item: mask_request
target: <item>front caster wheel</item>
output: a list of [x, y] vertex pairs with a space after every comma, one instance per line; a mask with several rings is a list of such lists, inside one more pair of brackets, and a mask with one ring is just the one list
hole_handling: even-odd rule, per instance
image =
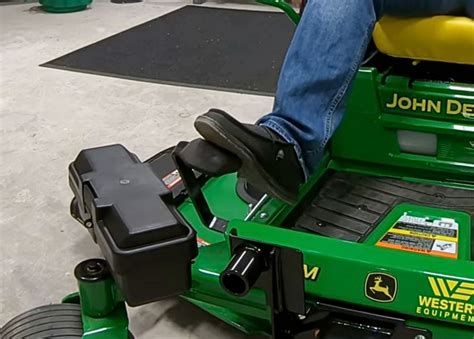
[[53, 304], [51, 305], [41, 306], [28, 311], [15, 317], [5, 324], [0, 330], [0, 338], [4, 339], [37, 338], [81, 338], [83, 334], [83, 326], [81, 318], [81, 310], [80, 305], [72, 304]]

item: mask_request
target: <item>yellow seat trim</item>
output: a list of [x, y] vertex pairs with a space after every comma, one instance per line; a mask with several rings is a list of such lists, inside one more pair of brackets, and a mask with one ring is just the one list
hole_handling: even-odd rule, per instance
[[425, 18], [399, 18], [386, 16], [382, 18], [376, 25], [373, 36], [376, 45], [379, 51], [390, 56], [418, 60], [423, 60], [454, 63], [474, 65], [474, 20], [466, 17], [440, 16]]

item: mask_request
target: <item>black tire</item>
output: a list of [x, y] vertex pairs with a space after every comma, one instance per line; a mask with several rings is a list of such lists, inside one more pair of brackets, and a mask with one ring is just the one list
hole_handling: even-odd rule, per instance
[[5, 324], [0, 330], [0, 339], [41, 338], [81, 338], [83, 334], [83, 326], [81, 318], [81, 312], [80, 305], [74, 304], [53, 304], [35, 308], [15, 317]]

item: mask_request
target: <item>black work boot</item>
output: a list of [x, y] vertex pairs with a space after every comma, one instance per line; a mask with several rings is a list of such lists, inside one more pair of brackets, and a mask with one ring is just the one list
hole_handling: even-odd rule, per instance
[[304, 176], [293, 145], [285, 141], [276, 133], [265, 127], [256, 125], [242, 124], [223, 111], [212, 109], [207, 113], [196, 118], [194, 125], [198, 132], [207, 140], [225, 149], [239, 157], [243, 164], [238, 173], [261, 191], [289, 203], [294, 203], [297, 199], [299, 185], [303, 182]]

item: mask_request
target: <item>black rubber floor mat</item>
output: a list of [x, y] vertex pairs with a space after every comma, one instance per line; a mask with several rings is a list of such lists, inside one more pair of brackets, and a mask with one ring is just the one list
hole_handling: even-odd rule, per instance
[[273, 95], [276, 87], [279, 71], [295, 27], [285, 15], [281, 13], [186, 6], [180, 9], [78, 50], [42, 65], [48, 67], [151, 82], [268, 95]]
[[317, 192], [316, 196], [297, 219], [295, 228], [301, 230], [350, 241], [361, 241], [371, 232], [396, 205], [406, 202], [428, 206], [444, 208], [469, 212], [474, 218], [474, 191], [413, 183], [395, 179], [359, 175], [349, 173], [334, 173]]

